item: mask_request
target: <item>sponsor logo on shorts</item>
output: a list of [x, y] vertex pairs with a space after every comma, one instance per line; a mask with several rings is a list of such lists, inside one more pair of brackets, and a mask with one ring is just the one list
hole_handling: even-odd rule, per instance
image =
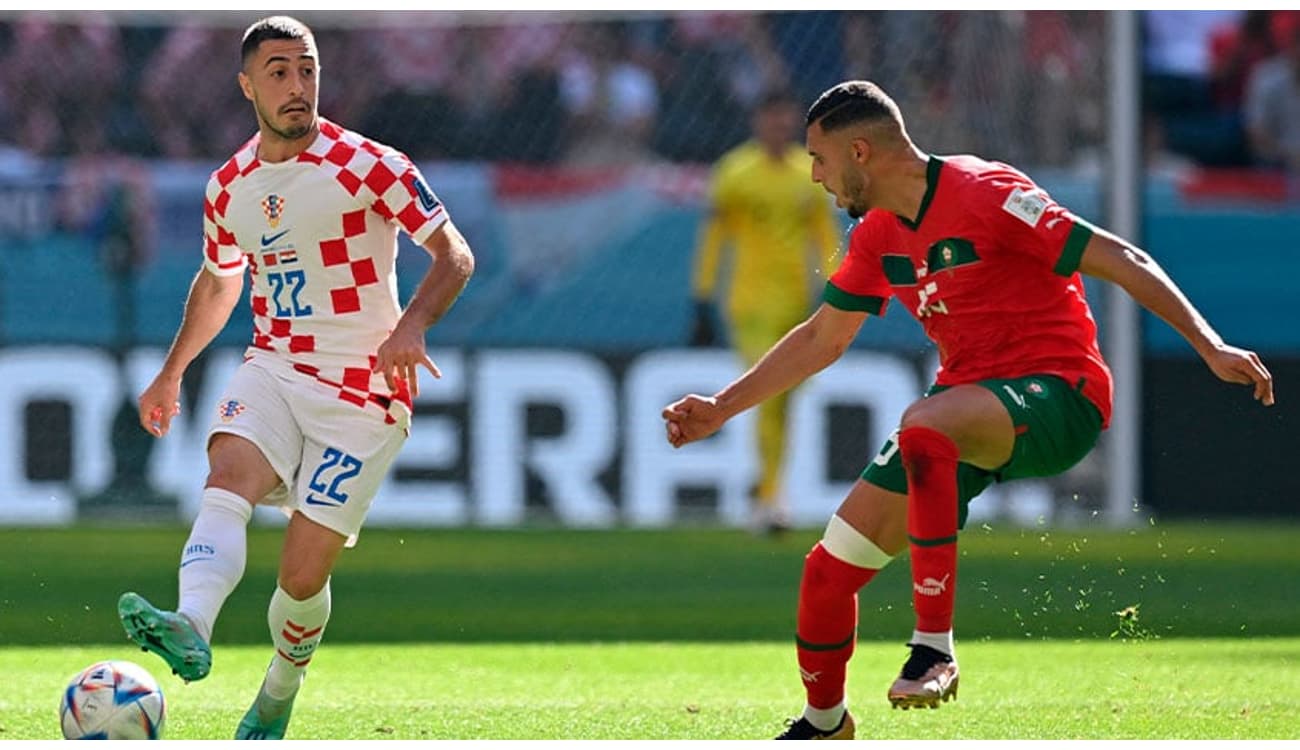
[[1014, 403], [1015, 403], [1021, 408], [1027, 408], [1027, 403], [1024, 396], [1016, 391], [1009, 385], [1003, 383], [1002, 387]]
[[219, 417], [223, 423], [230, 423], [238, 416], [245, 411], [245, 406], [237, 400], [232, 399], [220, 404], [218, 408], [218, 413]]

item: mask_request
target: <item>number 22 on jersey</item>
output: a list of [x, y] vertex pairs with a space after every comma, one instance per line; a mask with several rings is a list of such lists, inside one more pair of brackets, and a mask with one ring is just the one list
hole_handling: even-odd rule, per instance
[[272, 289], [271, 300], [275, 307], [275, 317], [281, 318], [290, 317], [303, 317], [312, 315], [312, 306], [301, 301], [300, 297], [306, 282], [305, 273], [301, 269], [282, 272], [272, 272], [267, 274], [267, 280]]

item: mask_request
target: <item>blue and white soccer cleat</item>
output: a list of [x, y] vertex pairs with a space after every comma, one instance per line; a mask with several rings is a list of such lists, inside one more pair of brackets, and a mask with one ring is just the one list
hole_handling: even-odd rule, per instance
[[211, 651], [209, 645], [200, 637], [186, 618], [176, 613], [157, 609], [141, 596], [133, 592], [126, 592], [119, 598], [118, 607], [119, 616], [129, 638], [146, 651], [153, 652], [162, 658], [177, 675], [187, 682], [203, 679], [211, 670]]
[[291, 715], [294, 701], [297, 693], [286, 699], [280, 700], [272, 699], [266, 692], [263, 684], [253, 704], [238, 725], [235, 736], [235, 740], [280, 740], [284, 738]]

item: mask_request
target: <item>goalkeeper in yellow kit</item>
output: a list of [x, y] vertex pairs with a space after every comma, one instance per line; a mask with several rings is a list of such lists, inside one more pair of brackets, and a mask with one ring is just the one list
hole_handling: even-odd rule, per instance
[[[787, 92], [772, 92], [763, 96], [754, 110], [751, 122], [753, 137], [722, 156], [714, 167], [709, 194], [709, 215], [701, 230], [693, 272], [693, 296], [696, 304], [692, 346], [708, 346], [717, 343], [714, 308], [722, 268], [730, 267], [730, 281], [722, 300], [731, 344], [749, 367], [755, 363], [782, 335], [808, 316], [831, 270], [839, 239], [839, 227], [824, 193], [810, 180], [811, 158], [795, 140], [801, 120], [797, 104]], [[758, 407], [758, 444], [761, 472], [756, 494], [755, 529], [775, 533], [789, 527], [780, 487], [788, 393], [766, 401]], [[724, 263], [724, 253], [730, 250], [729, 263]]]

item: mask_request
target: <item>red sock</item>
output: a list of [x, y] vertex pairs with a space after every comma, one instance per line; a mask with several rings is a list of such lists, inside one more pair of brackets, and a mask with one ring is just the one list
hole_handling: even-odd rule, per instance
[[873, 578], [877, 570], [857, 567], [835, 558], [818, 542], [806, 557], [799, 595], [796, 642], [799, 667], [806, 690], [808, 704], [815, 708], [830, 708], [840, 703], [844, 698], [847, 663], [854, 650], [857, 621], [857, 592]]
[[910, 544], [914, 607], [917, 619], [916, 629], [925, 632], [944, 632], [952, 629], [957, 559], [957, 469], [959, 453], [952, 440], [940, 432], [924, 427], [909, 427], [900, 432], [898, 445], [908, 477], [908, 532]]

